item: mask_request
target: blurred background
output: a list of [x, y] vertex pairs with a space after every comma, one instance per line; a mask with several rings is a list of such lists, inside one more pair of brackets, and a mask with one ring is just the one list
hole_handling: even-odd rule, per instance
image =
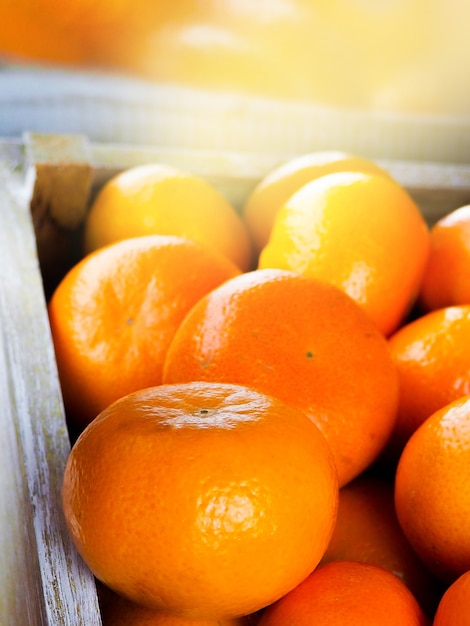
[[173, 0], [0, 0], [0, 136], [19, 136], [25, 129], [44, 132], [84, 132], [93, 140], [110, 142], [155, 143], [177, 147], [253, 151], [276, 151], [285, 155], [313, 149], [337, 148], [353, 150], [366, 156], [468, 162], [470, 154], [470, 40], [468, 33], [470, 2], [463, 0]]

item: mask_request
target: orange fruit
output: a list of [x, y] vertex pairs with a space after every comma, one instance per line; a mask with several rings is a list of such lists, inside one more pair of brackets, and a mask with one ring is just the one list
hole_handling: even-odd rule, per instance
[[243, 270], [247, 270], [252, 264], [252, 253], [247, 231], [240, 217], [225, 197], [212, 185], [200, 177], [170, 166], [155, 163], [127, 169], [113, 177], [101, 188], [92, 204], [84, 225], [84, 252], [90, 252], [105, 245], [130, 237], [154, 234], [181, 236], [194, 240], [228, 257]]
[[49, 318], [64, 402], [69, 422], [79, 428], [84, 426], [112, 401], [136, 389], [160, 383], [163, 363], [167, 348], [176, 329], [187, 312], [201, 296], [228, 279], [238, 274], [239, 270], [229, 260], [183, 238], [156, 235], [125, 240], [100, 249], [84, 258], [67, 273], [54, 292], [49, 303]]
[[332, 448], [341, 486], [359, 474], [380, 454], [394, 426], [398, 395], [396, 374], [385, 338], [356, 303], [333, 285], [284, 270], [254, 270], [231, 279], [202, 298], [191, 310], [178, 328], [168, 350], [163, 369], [163, 382], [170, 383], [197, 380], [232, 382], [251, 385], [303, 410], [323, 433]]
[[63, 10], [45, 11], [41, 4], [41, 0], [6, 0], [2, 5], [2, 20], [0, 20], [0, 54], [5, 60], [10, 57], [14, 61], [24, 61], [29, 59], [41, 62], [46, 61], [70, 65], [78, 65], [84, 63], [87, 58], [87, 52], [74, 37], [66, 37], [64, 33]]
[[338, 172], [323, 176], [306, 184], [290, 197], [278, 211], [269, 240], [259, 257], [258, 268], [275, 267], [297, 271], [309, 276], [330, 282], [344, 291], [359, 304], [384, 334], [388, 335], [400, 325], [416, 299], [428, 256], [429, 246], [429, 230], [419, 208], [404, 189], [393, 180], [382, 175], [357, 172]]
[[64, 514], [73, 542], [95, 576], [114, 591], [139, 604], [191, 618], [223, 620], [255, 612], [290, 591], [316, 567], [332, 534], [337, 509], [338, 485], [332, 454], [318, 428], [300, 411], [249, 387], [227, 384], [197, 382], [178, 385], [160, 385], [129, 394], [109, 406], [83, 431], [72, 448], [65, 470], [62, 490]]
[[470, 339], [470, 305], [450, 307], [430, 312], [404, 325], [389, 338], [390, 352], [398, 373], [400, 385], [398, 414], [393, 434], [387, 448], [387, 455], [390, 459], [397, 459], [406, 442], [419, 425], [433, 413], [455, 399], [470, 392], [470, 357], [468, 351]]
[[138, 0], [134, 4], [127, 0], [102, 0], [98, 3], [91, 0], [8, 0], [4, 6], [4, 18], [0, 24], [0, 52], [22, 61], [33, 60], [45, 61], [78, 67], [107, 67], [124, 68], [134, 61], [132, 47], [137, 47], [140, 51], [141, 38], [162, 27], [172, 11], [160, 3], [156, 5], [152, 0]]
[[264, 611], [259, 622], [259, 626], [285, 626], [289, 625], [302, 626], [341, 626], [345, 624], [356, 626], [425, 626], [427, 621], [416, 599], [406, 586], [393, 574], [389, 571], [371, 564], [348, 561], [337, 561], [321, 566], [292, 591]]
[[448, 587], [441, 600], [437, 609], [432, 626], [470, 626], [470, 613], [469, 609], [470, 589], [470, 570], [463, 574]]
[[466, 395], [445, 406], [427, 419], [409, 439], [398, 462], [395, 484], [395, 504], [398, 518], [404, 532], [414, 549], [429, 569], [445, 582], [451, 582], [470, 568], [470, 527], [468, 521], [470, 517], [470, 396]]
[[323, 564], [333, 561], [356, 561], [368, 563], [382, 567], [397, 575], [409, 588], [429, 615], [433, 614], [437, 605], [437, 600], [442, 592], [442, 586], [417, 556], [405, 536], [396, 516], [394, 501], [394, 490], [393, 483], [378, 476], [363, 474], [340, 490], [337, 520], [333, 534], [322, 560]]
[[342, 151], [318, 151], [301, 155], [282, 163], [270, 171], [256, 186], [247, 199], [243, 208], [242, 216], [251, 235], [255, 248], [258, 254], [267, 243], [277, 214], [282, 205], [297, 191], [307, 183], [324, 175], [342, 171], [353, 171], [366, 172], [388, 176], [388, 173], [373, 161]]
[[428, 261], [421, 285], [419, 301], [424, 310], [433, 310], [449, 306], [464, 304], [470, 304], [470, 204], [454, 210], [437, 221], [430, 230], [430, 237], [431, 247]]
[[100, 607], [103, 626], [251, 626], [256, 623], [253, 616], [245, 616], [226, 620], [212, 619], [192, 619], [150, 608], [132, 602], [120, 595], [114, 593], [103, 586], [100, 586]]

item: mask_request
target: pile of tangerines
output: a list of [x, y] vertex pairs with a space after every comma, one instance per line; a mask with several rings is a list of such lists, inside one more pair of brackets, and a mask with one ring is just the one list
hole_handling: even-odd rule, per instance
[[104, 626], [207, 626], [224, 625], [295, 626], [355, 624], [363, 626], [470, 625], [470, 206], [452, 210], [431, 227], [408, 192], [375, 162], [340, 152], [312, 153], [280, 165], [255, 186], [240, 213], [207, 180], [158, 163], [125, 170], [106, 183], [92, 203], [83, 228], [83, 258], [65, 275], [49, 300], [49, 316], [72, 446], [65, 470], [62, 490], [65, 519], [75, 545], [97, 579]]

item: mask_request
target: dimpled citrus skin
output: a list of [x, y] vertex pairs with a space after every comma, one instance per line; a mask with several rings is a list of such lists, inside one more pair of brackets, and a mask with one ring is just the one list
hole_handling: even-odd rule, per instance
[[332, 448], [341, 486], [358, 475], [376, 458], [388, 439], [395, 423], [398, 394], [397, 378], [385, 338], [356, 303], [333, 285], [284, 270], [266, 269], [239, 275], [200, 299], [184, 319], [174, 336], [166, 356], [163, 371], [163, 382], [181, 382], [193, 380], [224, 381], [251, 385], [266, 393], [274, 395], [304, 411], [321, 430]]
[[434, 618], [433, 626], [470, 626], [470, 613], [469, 609], [470, 587], [470, 570], [463, 574], [449, 586], [441, 599]]
[[352, 171], [369, 172], [388, 176], [388, 173], [373, 161], [347, 152], [330, 150], [332, 151], [319, 151], [306, 154], [293, 158], [272, 169], [256, 186], [247, 199], [243, 208], [242, 215], [250, 233], [256, 250], [259, 252], [268, 242], [276, 215], [281, 206], [299, 189], [310, 181], [327, 174], [339, 171]]
[[251, 268], [252, 262], [251, 246], [246, 228], [240, 217], [225, 197], [212, 185], [204, 179], [183, 170], [159, 163], [131, 167], [111, 178], [100, 190], [91, 206], [84, 223], [84, 249], [86, 253], [108, 244], [130, 237], [155, 234], [186, 237], [226, 256], [243, 271]]
[[111, 589], [138, 603], [193, 618], [225, 619], [254, 612], [290, 591], [316, 567], [330, 539], [336, 516], [338, 493], [337, 477], [331, 452], [322, 434], [302, 412], [245, 386], [197, 382], [183, 385], [161, 385], [133, 393], [112, 404], [85, 429], [72, 448], [65, 471], [62, 493], [66, 522], [75, 545], [95, 576]]
[[424, 310], [433, 310], [449, 306], [464, 304], [470, 304], [470, 204], [459, 208], [444, 216], [433, 225], [430, 232], [431, 247], [429, 258], [420, 289], [419, 301]]
[[124, 240], [91, 253], [69, 271], [54, 292], [48, 306], [49, 317], [64, 402], [70, 424], [79, 429], [83, 427], [110, 403], [122, 395], [143, 387], [160, 383], [163, 363], [166, 350], [177, 327], [189, 309], [203, 294], [241, 272], [231, 261], [193, 242], [182, 238], [155, 235]]
[[406, 586], [392, 573], [375, 565], [350, 561], [338, 561], [321, 566], [295, 589], [266, 610], [259, 621], [259, 626], [342, 626], [346, 624], [352, 626], [426, 626], [427, 622], [422, 610], [415, 598]]
[[328, 281], [344, 291], [358, 303], [385, 335], [391, 334], [403, 321], [416, 299], [428, 257], [430, 243], [428, 227], [418, 207], [406, 191], [395, 181], [382, 175], [357, 172], [338, 172], [323, 176], [306, 184], [287, 200], [277, 214], [269, 241], [261, 252], [258, 264], [259, 268], [275, 267], [297, 271], [311, 277]]
[[417, 553], [430, 570], [444, 582], [451, 582], [470, 568], [470, 434], [470, 396], [466, 395], [447, 405], [429, 417], [410, 438], [399, 460], [395, 480], [395, 505], [399, 521], [406, 536]]
[[468, 347], [470, 343], [470, 304], [434, 310], [403, 326], [389, 338], [390, 352], [398, 373], [400, 385], [398, 413], [394, 431], [387, 447], [391, 457], [398, 457], [406, 442], [423, 421], [436, 411], [457, 398], [470, 392], [470, 373]]

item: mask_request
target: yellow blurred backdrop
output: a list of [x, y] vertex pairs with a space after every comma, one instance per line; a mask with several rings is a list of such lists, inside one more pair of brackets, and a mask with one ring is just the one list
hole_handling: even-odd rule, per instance
[[111, 70], [160, 82], [240, 92], [268, 97], [383, 112], [439, 114], [467, 116], [470, 112], [470, 91], [466, 85], [470, 71], [470, 38], [467, 33], [470, 20], [470, 2], [465, 0], [111, 0], [0, 0], [0, 58], [6, 62], [23, 63], [44, 63], [68, 67]]

